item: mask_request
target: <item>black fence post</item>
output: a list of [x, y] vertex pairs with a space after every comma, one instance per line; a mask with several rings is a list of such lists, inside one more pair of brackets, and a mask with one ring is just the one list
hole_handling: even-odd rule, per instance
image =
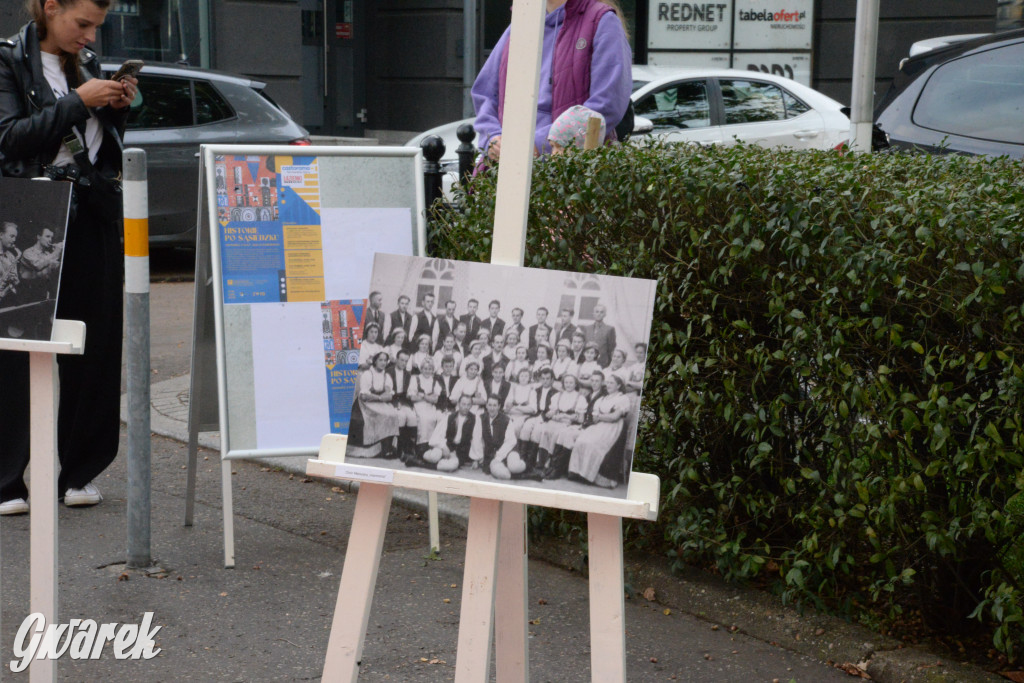
[[445, 146], [443, 140], [438, 136], [429, 136], [421, 142], [421, 148], [425, 159], [424, 170], [425, 203], [428, 209], [433, 205], [436, 200], [442, 197], [442, 173], [440, 161], [445, 152]]
[[467, 123], [460, 126], [457, 130], [457, 137], [461, 143], [456, 151], [459, 161], [459, 178], [463, 186], [467, 185], [473, 172], [476, 153], [476, 148], [474, 144], [476, 136], [476, 132], [472, 124]]

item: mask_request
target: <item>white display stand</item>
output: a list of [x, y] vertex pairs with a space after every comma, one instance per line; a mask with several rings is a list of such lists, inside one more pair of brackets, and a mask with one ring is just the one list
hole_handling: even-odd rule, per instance
[[[462, 495], [471, 497], [455, 681], [469, 683], [490, 680], [491, 640], [496, 637], [496, 680], [528, 682], [527, 609], [525, 506], [529, 504], [587, 512], [590, 550], [591, 647], [592, 680], [626, 682], [624, 596], [621, 517], [656, 520], [661, 486], [657, 476], [634, 472], [630, 476], [626, 499], [536, 489], [494, 482], [468, 481], [445, 475], [344, 464], [344, 442], [330, 434], [321, 442], [320, 459], [307, 462], [308, 474], [361, 481], [348, 547], [359, 551], [346, 555], [322, 680], [335, 682], [357, 680], [393, 486]], [[491, 263], [523, 266], [533, 158], [545, 0], [516, 0], [512, 7], [512, 25], [500, 172], [497, 189]], [[496, 582], [502, 585], [501, 598], [495, 602]]]
[[[57, 623], [58, 599], [57, 449], [56, 428], [59, 393], [56, 355], [61, 354], [81, 355], [84, 351], [85, 325], [78, 321], [55, 320], [50, 341], [0, 339], [0, 350], [29, 352], [30, 376], [30, 401], [31, 467], [30, 498], [32, 505], [30, 524], [30, 613], [42, 613], [48, 625]], [[30, 663], [29, 679], [32, 683], [55, 682], [57, 678], [56, 660], [35, 659]]]
[[[317, 158], [317, 206], [322, 210], [374, 207], [385, 210], [401, 209], [408, 212], [411, 252], [422, 256], [426, 248], [422, 150], [406, 147], [348, 147], [326, 146], [303, 147], [263, 145], [202, 145], [200, 155], [200, 178], [198, 206], [192, 365], [190, 392], [186, 484], [185, 526], [193, 525], [199, 433], [220, 430], [224, 567], [235, 567], [235, 546], [231, 460], [267, 457], [315, 457], [321, 434], [319, 428], [303, 429], [298, 441], [268, 447], [257, 442], [258, 418], [255, 397], [253, 351], [257, 346], [286, 340], [293, 352], [298, 343], [293, 337], [294, 326], [275, 327], [272, 334], [255, 340], [250, 318], [237, 312], [250, 302], [235, 301], [230, 315], [224, 299], [224, 278], [218, 221], [216, 156], [261, 156]], [[328, 253], [335, 267], [343, 270], [354, 261], [372, 263], [372, 250], [357, 242], [344, 253]], [[305, 373], [287, 384], [313, 396], [325, 381], [321, 374], [309, 385]], [[436, 548], [437, 526], [437, 502], [433, 496], [429, 501], [432, 548]]]
[[[497, 642], [496, 661], [498, 680], [527, 680], [527, 654], [525, 510], [526, 504], [588, 512], [592, 680], [625, 681], [624, 592], [621, 517], [655, 521], [658, 513], [660, 482], [656, 475], [632, 472], [626, 499], [532, 488], [496, 482], [474, 481], [421, 471], [394, 470], [344, 463], [344, 439], [328, 434], [321, 443], [319, 460], [307, 461], [307, 474], [326, 478], [361, 481], [347, 547], [359, 551], [346, 554], [322, 680], [356, 681], [392, 496], [392, 486], [471, 497], [455, 681], [488, 681], [492, 634]], [[502, 585], [501, 598], [496, 601], [495, 585]]]

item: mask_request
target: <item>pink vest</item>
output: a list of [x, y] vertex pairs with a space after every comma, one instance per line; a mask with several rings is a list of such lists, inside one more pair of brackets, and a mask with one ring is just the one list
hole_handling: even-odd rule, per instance
[[[590, 93], [590, 64], [593, 52], [593, 41], [599, 22], [606, 12], [613, 11], [611, 7], [597, 0], [568, 0], [564, 6], [565, 18], [556, 38], [551, 65], [552, 91], [552, 122], [571, 106], [584, 104]], [[505, 46], [500, 65], [498, 91], [498, 119], [502, 122], [505, 96], [510, 40]], [[607, 137], [614, 140], [614, 129], [609, 127]]]

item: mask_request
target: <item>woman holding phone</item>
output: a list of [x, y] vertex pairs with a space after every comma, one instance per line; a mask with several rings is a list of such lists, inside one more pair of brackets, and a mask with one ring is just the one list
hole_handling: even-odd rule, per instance
[[[118, 81], [102, 79], [97, 56], [86, 48], [105, 19], [111, 0], [30, 0], [25, 4], [31, 19], [10, 41], [0, 41], [0, 157], [3, 176], [29, 178], [44, 176], [72, 183], [72, 211], [68, 226], [56, 317], [86, 322], [87, 333], [84, 356], [59, 356], [60, 400], [58, 419], [58, 450], [61, 467], [57, 490], [67, 506], [95, 505], [103, 499], [93, 481], [113, 460], [118, 450], [122, 331], [121, 170], [122, 135], [128, 107], [136, 95], [137, 80], [131, 75]], [[0, 352], [0, 377], [5, 385], [0, 400], [0, 514], [21, 514], [29, 511], [23, 475], [29, 460], [28, 355]]]

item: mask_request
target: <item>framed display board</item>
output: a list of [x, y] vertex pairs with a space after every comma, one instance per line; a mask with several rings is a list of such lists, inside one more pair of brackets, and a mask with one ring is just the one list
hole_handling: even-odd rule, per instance
[[267, 455], [314, 455], [325, 433], [347, 434], [362, 323], [375, 252], [422, 254], [425, 242], [422, 160], [420, 149], [378, 147], [203, 146], [207, 201], [222, 453], [225, 459]]
[[72, 184], [3, 177], [0, 181], [0, 338], [45, 341], [50, 341], [56, 308]]

